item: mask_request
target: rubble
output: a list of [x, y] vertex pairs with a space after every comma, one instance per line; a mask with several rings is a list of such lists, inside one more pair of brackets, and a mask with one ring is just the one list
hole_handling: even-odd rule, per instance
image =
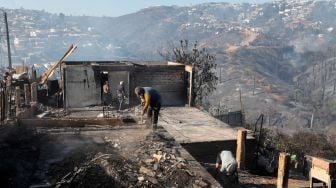
[[[151, 132], [146, 138], [138, 143], [134, 152], [129, 156], [122, 156], [126, 154], [122, 152], [124, 146], [118, 138], [112, 138], [104, 137], [105, 144], [99, 147], [88, 147], [80, 148], [69, 155], [61, 161], [54, 163], [49, 169], [48, 175], [50, 184], [56, 187], [103, 187], [107, 186], [111, 187], [211, 187], [211, 184], [191, 170], [187, 161], [183, 159], [176, 148], [180, 146], [172, 139], [167, 138], [161, 132]], [[113, 146], [118, 142], [118, 147]]]

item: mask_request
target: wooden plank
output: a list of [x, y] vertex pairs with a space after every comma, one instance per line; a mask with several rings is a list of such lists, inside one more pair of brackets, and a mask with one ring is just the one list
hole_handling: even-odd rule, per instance
[[247, 131], [239, 128], [237, 138], [237, 143], [236, 158], [238, 165], [238, 169], [239, 169], [243, 170], [245, 167], [245, 146]]
[[287, 188], [288, 186], [289, 171], [290, 155], [287, 153], [280, 153], [279, 158], [278, 174], [277, 183], [277, 188]]
[[16, 115], [18, 115], [20, 111], [20, 101], [21, 91], [19, 86], [16, 86], [15, 91], [15, 101], [16, 111]]
[[31, 102], [38, 102], [37, 99], [37, 83], [35, 82], [34, 81], [31, 85]]
[[59, 61], [52, 65], [52, 67], [45, 72], [44, 73], [38, 80], [40, 84], [44, 84], [48, 79], [54, 72], [57, 67], [70, 55], [71, 55], [71, 54], [77, 47], [77, 46], [72, 44], [63, 56]]
[[332, 175], [336, 174], [336, 162], [334, 161], [329, 160], [315, 157], [313, 157], [312, 161], [312, 165], [320, 168], [321, 169], [325, 170], [327, 174]]
[[310, 173], [311, 173], [311, 177], [317, 179], [326, 183], [328, 183], [330, 181], [330, 177], [326, 172], [326, 171], [317, 167], [318, 168], [314, 167], [316, 168], [312, 167]]
[[23, 126], [44, 127], [84, 127], [88, 125], [99, 125], [118, 126], [123, 125], [122, 119], [112, 118], [103, 118], [83, 119], [78, 119], [72, 118], [74, 119], [67, 119], [48, 118], [44, 119], [19, 119], [19, 124]]

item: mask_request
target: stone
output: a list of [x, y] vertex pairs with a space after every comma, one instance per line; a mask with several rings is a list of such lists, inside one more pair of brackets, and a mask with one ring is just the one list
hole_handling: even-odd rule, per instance
[[154, 178], [148, 177], [148, 179], [147, 177], [148, 181], [152, 183], [153, 184], [158, 184], [158, 180]]
[[139, 171], [142, 175], [143, 174], [153, 177], [155, 176], [155, 173], [149, 169], [145, 167], [141, 166]]
[[176, 157], [177, 161], [181, 162], [185, 162], [185, 159], [184, 159], [180, 157]]
[[159, 165], [159, 164], [160, 163], [156, 162], [155, 161], [153, 169], [156, 170], [158, 169]]
[[208, 184], [205, 182], [201, 180], [195, 180], [195, 184], [194, 185], [196, 184], [197, 186], [203, 188], [208, 187]]
[[201, 188], [199, 185], [195, 184], [193, 184], [193, 188]]
[[186, 166], [187, 165], [181, 162], [179, 162], [176, 166], [180, 169], [184, 169]]
[[138, 177], [138, 181], [144, 181], [144, 177], [142, 176], [140, 177]]

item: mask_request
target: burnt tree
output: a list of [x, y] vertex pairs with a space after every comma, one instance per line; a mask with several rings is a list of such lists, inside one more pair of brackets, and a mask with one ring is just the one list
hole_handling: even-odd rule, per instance
[[204, 101], [203, 101], [205, 97], [216, 89], [218, 78], [213, 70], [216, 68], [215, 60], [215, 56], [209, 53], [206, 48], [200, 48], [197, 42], [194, 43], [190, 49], [189, 45], [188, 40], [180, 40], [180, 47], [173, 47], [173, 55], [171, 59], [177, 62], [187, 65], [191, 65], [193, 69], [193, 79], [192, 81], [193, 85], [192, 94], [193, 98], [192, 100], [194, 104], [199, 105], [204, 105]]

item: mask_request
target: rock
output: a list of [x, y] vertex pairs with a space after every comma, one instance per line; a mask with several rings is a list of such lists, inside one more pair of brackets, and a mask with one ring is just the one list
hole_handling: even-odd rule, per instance
[[154, 165], [153, 169], [156, 171], [158, 168], [159, 167], [159, 163], [157, 162], [155, 162]]
[[185, 159], [184, 159], [180, 157], [176, 157], [177, 161], [181, 162], [185, 162]]
[[147, 177], [148, 181], [152, 183], [153, 184], [158, 184], [158, 180], [154, 178], [148, 177], [148, 179]]
[[185, 170], [186, 173], [191, 176], [196, 176], [196, 173], [194, 172], [188, 171], [190, 170]]
[[199, 186], [197, 187], [203, 188], [208, 187], [208, 184], [205, 182], [201, 180], [195, 180], [195, 185], [194, 183], [193, 186], [194, 188], [194, 185]]
[[163, 163], [166, 159], [167, 153], [164, 153], [162, 157], [162, 161]]
[[147, 175], [151, 177], [154, 177], [155, 175], [155, 173], [149, 169], [145, 167], [141, 166], [139, 172], [143, 174]]
[[184, 169], [186, 166], [187, 165], [181, 162], [176, 165], [179, 169]]
[[138, 177], [138, 181], [144, 181], [144, 177], [142, 176], [140, 177]]
[[195, 184], [193, 184], [193, 188], [201, 188], [199, 185]]

